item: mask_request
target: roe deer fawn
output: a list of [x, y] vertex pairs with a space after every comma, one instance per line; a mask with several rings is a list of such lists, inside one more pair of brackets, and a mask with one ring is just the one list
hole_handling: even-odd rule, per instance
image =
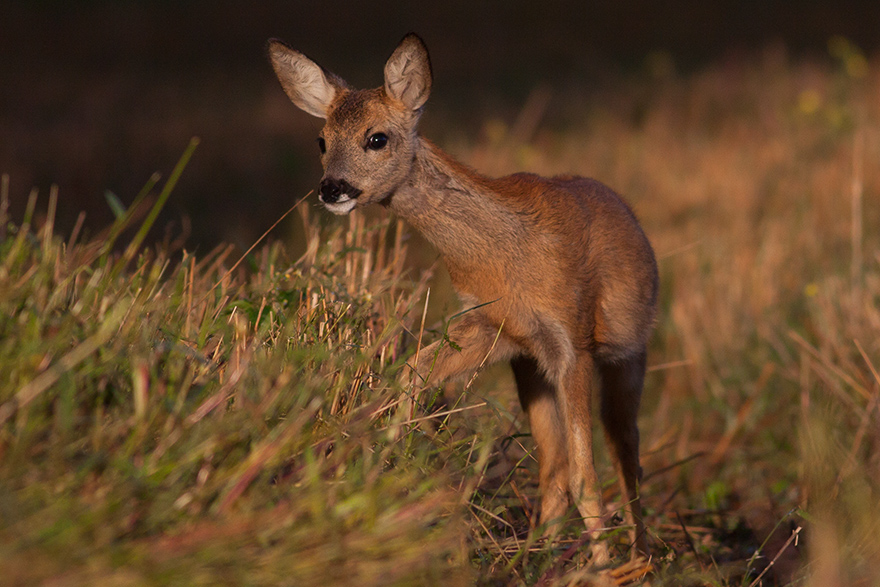
[[[343, 214], [375, 202], [389, 208], [422, 233], [440, 251], [463, 304], [480, 307], [463, 315], [447, 333], [457, 348], [437, 342], [423, 350], [415, 368], [420, 377], [441, 380], [476, 370], [486, 357], [491, 361], [509, 360], [538, 451], [542, 525], [564, 517], [571, 496], [593, 539], [603, 523], [603, 505], [592, 453], [591, 398], [597, 375], [601, 397], [601, 419], [623, 493], [624, 513], [636, 553], [648, 554], [639, 498], [640, 476], [637, 417], [646, 365], [646, 342], [654, 324], [659, 276], [652, 248], [630, 208], [609, 188], [595, 180], [571, 176], [544, 177], [522, 173], [492, 180], [459, 163], [417, 133], [417, 125], [433, 83], [428, 51], [419, 37], [411, 33], [403, 39], [384, 66], [384, 87], [359, 91], [279, 40], [268, 41], [269, 58], [286, 94], [302, 111], [327, 120], [318, 140], [324, 170], [319, 199], [332, 213]], [[598, 563], [609, 560], [604, 542], [593, 540], [593, 557]]]

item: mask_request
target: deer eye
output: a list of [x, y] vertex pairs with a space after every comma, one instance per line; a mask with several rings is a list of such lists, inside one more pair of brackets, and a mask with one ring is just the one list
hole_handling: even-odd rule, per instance
[[375, 133], [368, 138], [367, 145], [369, 149], [374, 150], [380, 150], [384, 148], [387, 144], [388, 140], [388, 136], [383, 133]]
[[319, 149], [321, 153], [322, 154], [326, 153], [326, 143], [324, 138], [322, 137], [318, 137], [317, 142]]

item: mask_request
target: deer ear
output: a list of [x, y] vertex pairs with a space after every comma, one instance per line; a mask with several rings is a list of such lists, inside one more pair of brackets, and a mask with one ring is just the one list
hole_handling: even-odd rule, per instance
[[281, 41], [273, 39], [268, 42], [268, 54], [274, 70], [285, 92], [294, 104], [304, 111], [316, 117], [327, 118], [329, 107], [338, 92], [347, 89], [345, 82], [335, 75], [325, 70], [301, 53], [288, 47]]
[[384, 71], [385, 79], [385, 91], [388, 96], [402, 103], [410, 110], [417, 111], [423, 107], [429, 96], [432, 84], [432, 74], [430, 61], [427, 49], [423, 41], [413, 33], [409, 33], [400, 43], [386, 63]]

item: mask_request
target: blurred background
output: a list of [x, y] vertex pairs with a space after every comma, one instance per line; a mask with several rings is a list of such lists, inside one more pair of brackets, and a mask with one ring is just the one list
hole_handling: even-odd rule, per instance
[[[87, 236], [95, 236], [114, 219], [109, 200], [128, 205], [156, 170], [166, 178], [194, 135], [202, 140], [151, 234], [152, 241], [174, 240], [198, 254], [172, 272], [208, 286], [224, 255], [203, 270], [196, 265], [216, 243], [229, 242], [244, 251], [295, 202], [317, 186], [321, 173], [315, 139], [323, 123], [297, 110], [284, 95], [264, 54], [266, 39], [277, 36], [357, 86], [379, 86], [385, 60], [406, 32], [418, 31], [431, 51], [436, 80], [421, 130], [456, 157], [491, 176], [523, 170], [549, 175], [570, 172], [598, 178], [623, 194], [633, 206], [657, 253], [661, 277], [660, 313], [652, 342], [640, 425], [646, 511], [656, 539], [680, 558], [668, 559], [668, 576], [687, 568], [736, 578], [708, 584], [748, 584], [759, 544], [779, 583], [804, 585], [803, 572], [817, 577], [811, 586], [878, 584], [880, 573], [880, 335], [880, 1], [672, 0], [447, 2], [377, 2], [83, 1], [0, 2], [0, 8], [0, 173], [9, 175], [10, 218], [20, 224], [31, 189], [38, 189], [37, 214], [47, 214], [50, 186], [58, 185], [57, 234], [69, 234], [83, 209]], [[364, 216], [338, 218], [319, 210], [314, 195], [301, 208], [307, 222], [293, 214], [274, 231], [294, 260], [309, 236], [314, 261], [320, 239], [344, 264], [315, 272], [349, 308], [369, 299], [384, 321], [418, 325], [422, 307], [386, 303], [409, 286], [382, 286], [383, 235], [394, 233], [394, 222], [366, 223], [375, 246], [360, 247]], [[128, 547], [132, 527], [167, 528], [180, 521], [166, 490], [145, 520], [107, 508], [108, 525], [90, 513], [92, 489], [84, 489], [89, 525], [119, 530], [95, 551], [74, 532], [49, 557], [63, 567], [69, 551], [116, 573], [119, 557], [97, 563], [90, 553]], [[501, 407], [458, 414], [475, 436], [507, 438], [524, 420], [504, 369], [485, 375], [477, 393]], [[56, 285], [63, 263], [52, 260], [40, 294], [23, 294], [14, 327], [55, 340], [56, 356], [69, 351], [69, 339], [32, 325], [62, 317], [76, 334], [90, 320], [59, 310], [53, 315], [34, 304], [66, 296]], [[268, 302], [283, 314], [294, 273], [276, 273], [269, 248], [253, 256], [252, 288], [230, 308], [253, 307], [256, 323]], [[410, 236], [408, 264], [433, 268], [427, 328], [456, 311], [448, 279], [432, 251]], [[8, 337], [5, 344], [27, 374], [46, 368], [52, 353]], [[468, 521], [467, 542], [510, 568], [493, 534]], [[158, 381], [165, 381], [165, 351], [151, 341], [154, 325], [138, 333]], [[158, 312], [188, 332], [191, 313], [171, 294]], [[22, 522], [27, 543], [42, 545], [44, 528], [68, 528], [47, 516], [47, 522]], [[316, 391], [346, 380], [329, 361], [316, 370]], [[222, 548], [260, 567], [278, 550]], [[71, 488], [81, 478], [33, 459], [38, 478], [61, 471]], [[498, 442], [499, 463], [521, 463], [514, 443]], [[527, 509], [512, 508], [498, 529], [523, 526]], [[106, 361], [137, 359], [122, 338]], [[40, 566], [10, 550], [24, 577]], [[29, 270], [10, 281], [17, 296], [35, 273]], [[129, 508], [127, 467], [115, 494]], [[811, 527], [792, 546], [802, 509]], [[72, 258], [73, 287], [87, 268]], [[123, 390], [135, 379], [114, 365]], [[315, 567], [316, 585], [326, 585], [322, 566]], [[66, 455], [68, 432], [54, 435]], [[181, 526], [209, 511], [195, 508]], [[430, 274], [411, 271], [400, 280], [419, 279]], [[382, 554], [365, 550], [367, 567]], [[599, 456], [599, 469], [611, 471], [607, 457]], [[387, 557], [376, 570], [400, 565]], [[443, 549], [418, 549], [443, 558]], [[479, 526], [499, 522], [494, 512]], [[141, 563], [149, 574], [156, 558]], [[214, 493], [202, 492], [206, 509]], [[185, 552], [180, 567], [192, 567]]]
[[[657, 3], [642, 0], [461, 2], [344, 2], [337, 0], [317, 2], [147, 1], [5, 1], [0, 4], [0, 172], [10, 176], [11, 218], [21, 219], [30, 189], [39, 188], [43, 203], [51, 183], [60, 186], [58, 224], [60, 232], [70, 231], [80, 211], [87, 211], [86, 226], [92, 235], [114, 218], [104, 195], [109, 190], [127, 205], [155, 170], [166, 176], [193, 135], [203, 140], [152, 235], [160, 239], [163, 231], [186, 235], [187, 248], [201, 250], [225, 240], [245, 248], [298, 199], [318, 184], [320, 168], [314, 140], [321, 123], [296, 110], [283, 94], [263, 53], [266, 39], [280, 37], [357, 86], [378, 86], [384, 61], [403, 34], [415, 30], [426, 40], [432, 55], [436, 82], [422, 132], [454, 152], [466, 141], [490, 140], [494, 123], [512, 125], [531, 102], [541, 127], [563, 128], [581, 121], [605, 99], [629, 80], [688, 75], [715, 61], [744, 59], [773, 47], [792, 55], [828, 60], [828, 38], [841, 34], [869, 54], [880, 45], [880, 3], [873, 1], [721, 1], [685, 0]], [[290, 220], [277, 236], [290, 236], [300, 221]], [[627, 104], [628, 115], [637, 120], [639, 104]]]

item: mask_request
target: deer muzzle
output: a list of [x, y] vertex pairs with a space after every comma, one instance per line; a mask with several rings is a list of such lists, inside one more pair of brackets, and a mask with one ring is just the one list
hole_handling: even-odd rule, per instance
[[326, 204], [342, 203], [348, 200], [358, 198], [362, 191], [356, 188], [344, 180], [339, 180], [332, 178], [326, 178], [322, 180], [320, 188], [320, 200]]

